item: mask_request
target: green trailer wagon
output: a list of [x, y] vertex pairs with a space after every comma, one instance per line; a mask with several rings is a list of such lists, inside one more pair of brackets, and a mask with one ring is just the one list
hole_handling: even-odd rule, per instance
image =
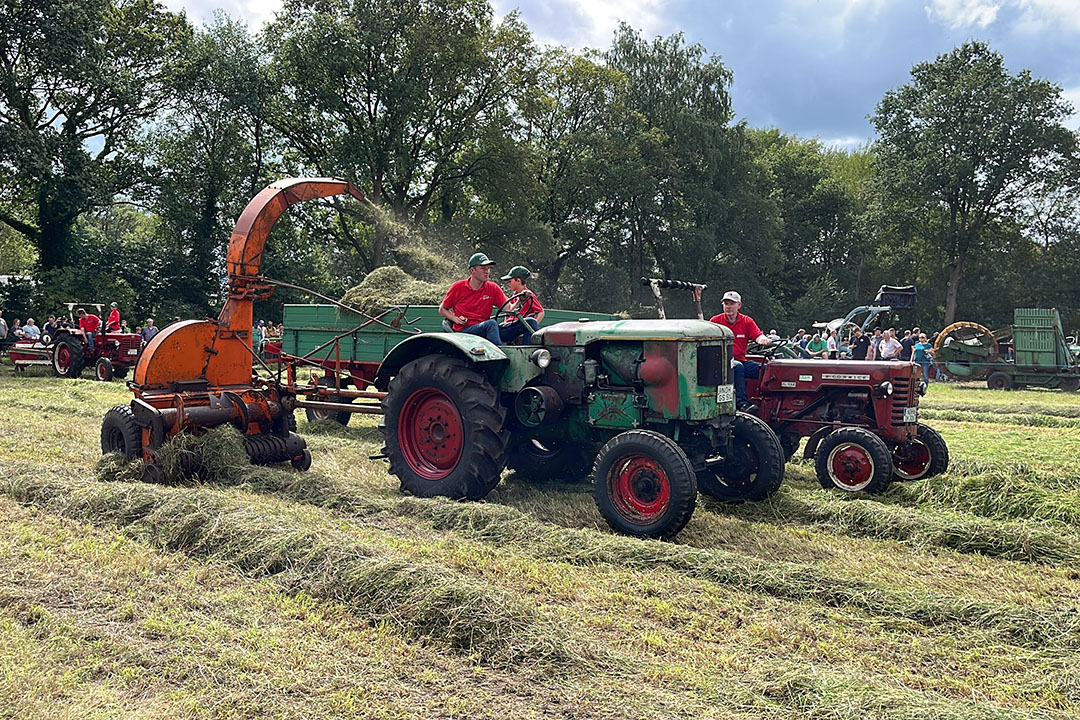
[[[373, 322], [367, 317], [332, 304], [286, 304], [284, 308], [282, 337], [279, 345], [270, 346], [267, 353], [288, 369], [290, 384], [308, 388], [308, 392], [297, 404], [305, 409], [309, 420], [330, 419], [346, 425], [353, 413], [381, 414], [379, 401], [384, 395], [383, 388], [371, 389], [382, 361], [398, 344], [415, 335], [444, 332], [443, 321], [436, 305], [426, 305], [389, 308]], [[594, 320], [616, 320], [616, 315], [572, 310], [546, 309], [541, 329], [565, 321]]]

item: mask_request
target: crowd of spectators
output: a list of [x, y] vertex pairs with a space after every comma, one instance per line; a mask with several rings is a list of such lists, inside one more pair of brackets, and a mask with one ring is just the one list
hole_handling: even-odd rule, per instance
[[937, 380], [947, 381], [947, 377], [935, 361], [933, 354], [934, 339], [938, 336], [929, 337], [918, 327], [902, 331], [902, 337], [895, 327], [886, 329], [875, 328], [871, 334], [856, 327], [849, 338], [842, 340], [835, 329], [811, 334], [800, 328], [789, 340], [790, 344], [800, 347], [808, 357], [818, 359], [910, 362], [920, 366], [925, 383], [930, 381], [930, 369], [935, 367]]

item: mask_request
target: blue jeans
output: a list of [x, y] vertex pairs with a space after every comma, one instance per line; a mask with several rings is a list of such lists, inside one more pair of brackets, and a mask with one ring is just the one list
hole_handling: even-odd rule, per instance
[[928, 385], [930, 380], [929, 377], [929, 371], [931, 364], [929, 361], [924, 361], [917, 364], [922, 368], [923, 382]]
[[95, 343], [94, 333], [85, 333], [85, 336], [88, 342], [90, 352], [93, 352]]
[[732, 362], [733, 372], [733, 380], [737, 406], [744, 404], [749, 402], [746, 391], [746, 378], [756, 379], [760, 377], [761, 364], [755, 361], [739, 361], [735, 360]]
[[527, 329], [530, 335], [538, 330], [538, 321], [534, 318], [528, 317], [521, 320], [523, 321], [515, 321], [506, 325], [500, 326], [500, 335], [503, 343], [510, 343], [526, 333]]
[[501, 346], [502, 344], [499, 326], [493, 318], [464, 328], [460, 332], [484, 337], [497, 346]]

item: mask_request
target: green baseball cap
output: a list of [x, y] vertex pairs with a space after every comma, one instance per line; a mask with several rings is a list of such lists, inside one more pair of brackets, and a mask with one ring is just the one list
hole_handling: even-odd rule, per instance
[[469, 268], [482, 265], [495, 265], [494, 261], [490, 260], [484, 253], [479, 252], [472, 255], [469, 261]]
[[519, 265], [512, 268], [509, 273], [501, 278], [503, 280], [508, 280], [512, 278], [526, 279], [532, 277], [532, 273], [528, 268]]

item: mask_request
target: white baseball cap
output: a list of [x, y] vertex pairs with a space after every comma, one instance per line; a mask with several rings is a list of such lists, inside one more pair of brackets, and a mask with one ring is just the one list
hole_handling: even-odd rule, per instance
[[723, 296], [722, 300], [726, 301], [730, 300], [737, 303], [741, 303], [741, 296], [738, 292], [734, 291], [727, 291]]

